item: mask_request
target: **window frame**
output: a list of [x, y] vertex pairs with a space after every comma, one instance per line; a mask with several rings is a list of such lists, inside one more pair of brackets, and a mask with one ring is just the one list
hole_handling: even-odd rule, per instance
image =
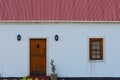
[[[103, 60], [103, 38], [89, 38], [89, 60]], [[100, 49], [96, 49], [97, 50], [93, 49], [93, 47], [92, 43], [94, 42], [99, 42], [100, 44]], [[99, 54], [100, 58], [95, 57], [97, 58], [95, 58], [91, 57], [93, 56], [93, 52], [92, 54], [93, 51], [98, 51], [99, 50], [101, 52]], [[98, 55], [96, 52], [94, 55]]]

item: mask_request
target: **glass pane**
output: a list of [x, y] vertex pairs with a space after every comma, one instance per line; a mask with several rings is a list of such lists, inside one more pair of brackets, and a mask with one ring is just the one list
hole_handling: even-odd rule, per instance
[[97, 58], [100, 58], [100, 55], [96, 55]]
[[93, 44], [92, 49], [96, 49], [97, 48], [95, 44], [94, 46]]
[[101, 42], [96, 42], [96, 46], [97, 44], [99, 47], [100, 43]]
[[93, 56], [95, 53], [96, 55], [96, 51], [92, 51]]
[[96, 51], [96, 54], [100, 55], [100, 51]]
[[100, 49], [100, 45], [98, 45], [97, 44], [96, 49]]
[[92, 58], [97, 58], [97, 56], [96, 55], [92, 55]]
[[100, 49], [100, 42], [96, 42], [97, 49]]
[[92, 49], [96, 49], [96, 42], [92, 42]]
[[96, 42], [92, 42], [92, 46], [97, 44], [96, 43]]

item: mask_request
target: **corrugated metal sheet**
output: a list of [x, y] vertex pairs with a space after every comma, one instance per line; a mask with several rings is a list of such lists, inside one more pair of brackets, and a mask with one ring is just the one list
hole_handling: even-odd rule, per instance
[[1, 21], [12, 20], [20, 20], [24, 21], [29, 20], [38, 20], [38, 21], [42, 20], [46, 20], [50, 21], [51, 20], [56, 21], [54, 20], [61, 21], [120, 21], [120, 0], [0, 0], [0, 19]]

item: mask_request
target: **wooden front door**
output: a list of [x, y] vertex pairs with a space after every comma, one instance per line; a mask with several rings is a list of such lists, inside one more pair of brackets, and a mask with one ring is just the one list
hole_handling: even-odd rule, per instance
[[30, 75], [35, 76], [42, 75], [46, 75], [46, 39], [30, 39]]

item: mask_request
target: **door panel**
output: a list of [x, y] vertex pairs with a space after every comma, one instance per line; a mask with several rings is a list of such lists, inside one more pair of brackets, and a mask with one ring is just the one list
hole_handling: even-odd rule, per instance
[[30, 75], [46, 75], [46, 39], [30, 39]]

